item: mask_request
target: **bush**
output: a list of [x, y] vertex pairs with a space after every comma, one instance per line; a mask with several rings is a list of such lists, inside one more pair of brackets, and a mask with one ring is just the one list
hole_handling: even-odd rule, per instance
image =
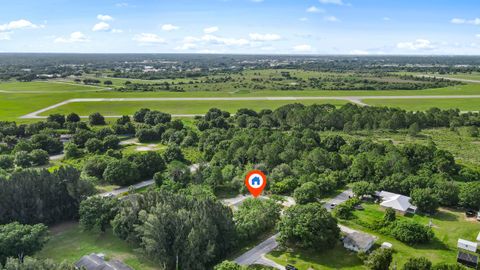
[[236, 212], [234, 214], [235, 225], [238, 236], [242, 240], [248, 240], [255, 239], [263, 233], [273, 229], [280, 216], [280, 206], [273, 200], [246, 199]]
[[114, 150], [119, 148], [120, 140], [116, 135], [107, 135], [103, 140], [103, 146], [104, 150], [113, 149], [115, 149]]
[[72, 143], [67, 143], [64, 148], [65, 148], [64, 153], [65, 151], [65, 158], [69, 159], [78, 158], [83, 154], [76, 144]]
[[49, 163], [49, 155], [46, 151], [39, 149], [35, 149], [30, 153], [31, 161], [34, 164], [32, 165], [41, 166], [45, 165]]
[[115, 184], [121, 186], [128, 186], [137, 183], [140, 179], [139, 171], [135, 165], [127, 160], [116, 160], [109, 163], [103, 174], [104, 180], [112, 184]]
[[93, 153], [99, 153], [103, 151], [103, 142], [96, 138], [90, 138], [92, 139], [88, 139], [88, 140], [85, 144], [85, 146], [88, 152]]
[[418, 257], [420, 258], [411, 258], [404, 264], [403, 269], [404, 270], [430, 270], [432, 267], [432, 263], [428, 259], [423, 257]]
[[277, 227], [280, 234], [278, 238], [279, 243], [283, 245], [291, 245], [303, 248], [312, 248], [318, 251], [332, 248], [338, 243], [340, 236], [340, 230], [335, 219], [320, 203], [311, 203], [304, 205], [295, 205], [286, 210]]
[[0, 155], [0, 169], [9, 170], [7, 169], [12, 169], [14, 166], [14, 160], [13, 156], [9, 155]]
[[155, 141], [160, 139], [160, 138], [157, 132], [155, 132], [155, 130], [151, 128], [144, 128], [137, 130], [135, 136], [136, 137], [138, 138], [139, 142], [143, 143], [146, 142], [150, 142]]
[[58, 114], [52, 114], [48, 116], [47, 121], [50, 122], [55, 122], [59, 124], [62, 127], [66, 120], [64, 115]]
[[388, 270], [390, 265], [392, 261], [392, 251], [393, 250], [389, 249], [379, 248], [381, 249], [377, 249], [370, 254], [365, 262], [364, 262], [368, 269], [373, 270]]
[[140, 175], [142, 179], [152, 178], [155, 173], [164, 171], [166, 167], [165, 163], [162, 157], [159, 153], [155, 152], [148, 152], [144, 153], [138, 153], [133, 155], [127, 158], [135, 164], [137, 168], [140, 168]]
[[356, 198], [352, 198], [337, 206], [333, 211], [334, 216], [341, 219], [348, 219], [352, 218], [353, 214], [354, 209], [355, 211], [355, 206], [359, 204], [360, 200]]
[[16, 166], [24, 168], [30, 167], [32, 163], [31, 158], [31, 156], [25, 151], [20, 151], [15, 154], [14, 162]]
[[480, 209], [480, 182], [471, 182], [467, 183], [461, 184], [459, 196], [460, 202], [461, 205], [467, 208], [478, 210]]
[[89, 121], [90, 125], [104, 125], [106, 124], [105, 119], [101, 114], [97, 112], [98, 113], [94, 113], [90, 115], [89, 116]]
[[391, 235], [398, 240], [408, 244], [426, 243], [432, 240], [434, 236], [432, 229], [428, 227], [412, 221], [404, 220], [396, 220], [391, 226], [389, 230]]
[[66, 120], [67, 122], [74, 123], [80, 122], [80, 120], [81, 120], [79, 115], [75, 113], [71, 113], [67, 115]]
[[425, 213], [431, 213], [429, 214], [436, 212], [439, 206], [439, 201], [436, 195], [433, 191], [432, 189], [414, 189], [411, 193], [411, 198], [412, 204], [416, 205], [419, 211]]
[[312, 182], [307, 182], [302, 185], [294, 190], [294, 192], [293, 196], [297, 204], [304, 204], [314, 202], [316, 202], [318, 198], [319, 194], [319, 190], [316, 183]]
[[106, 156], [96, 156], [89, 158], [85, 163], [83, 168], [83, 172], [87, 175], [98, 179], [102, 179], [103, 178], [103, 174], [109, 163], [113, 161], [114, 159], [110, 157]]
[[174, 144], [169, 144], [166, 150], [163, 155], [164, 159], [167, 163], [169, 163], [175, 160], [177, 161], [181, 161], [181, 162], [185, 161], [185, 158], [179, 146]]

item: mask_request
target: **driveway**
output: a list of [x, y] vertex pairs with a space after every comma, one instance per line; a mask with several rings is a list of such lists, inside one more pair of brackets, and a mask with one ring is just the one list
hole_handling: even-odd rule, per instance
[[235, 259], [235, 262], [241, 265], [245, 265], [260, 264], [274, 267], [278, 269], [284, 270], [284, 267], [266, 258], [265, 255], [275, 249], [278, 245], [276, 239], [279, 234], [275, 234], [266, 240], [262, 242], [239, 257]]
[[344, 202], [353, 197], [353, 193], [351, 189], [348, 189], [339, 194], [332, 199], [325, 203], [324, 206], [329, 212], [333, 210], [334, 207]]

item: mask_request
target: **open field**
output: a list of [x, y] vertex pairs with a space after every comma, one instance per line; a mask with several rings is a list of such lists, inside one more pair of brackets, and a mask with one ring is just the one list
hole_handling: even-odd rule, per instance
[[437, 129], [430, 129], [421, 131], [420, 135], [416, 137], [409, 136], [407, 131], [404, 130], [393, 133], [394, 132], [378, 131], [360, 131], [350, 134], [340, 131], [331, 132], [327, 131], [321, 133], [321, 136], [326, 136], [330, 134], [338, 134], [348, 140], [361, 139], [369, 139], [380, 142], [383, 141], [391, 141], [395, 144], [399, 145], [408, 144], [426, 144], [431, 140], [440, 148], [451, 152], [459, 163], [474, 166], [480, 166], [480, 155], [477, 154], [480, 152], [480, 138], [473, 138], [468, 136], [465, 128], [460, 128], [456, 131], [452, 131], [446, 128], [441, 128]]
[[381, 106], [396, 107], [401, 108], [407, 110], [418, 110], [422, 111], [427, 110], [430, 108], [435, 107], [442, 109], [446, 109], [457, 108], [461, 111], [480, 111], [480, 98], [453, 98], [449, 99], [399, 99], [395, 100], [389, 99], [367, 99], [361, 100], [369, 105], [374, 106]]
[[59, 262], [64, 261], [72, 263], [78, 260], [83, 256], [93, 253], [104, 253], [108, 259], [119, 259], [132, 267], [136, 270], [155, 270], [159, 269], [147, 260], [135, 252], [133, 247], [129, 246], [127, 242], [121, 240], [114, 236], [111, 229], [104, 233], [88, 232], [82, 230], [76, 222], [71, 224], [63, 224], [56, 227], [52, 228], [52, 237], [45, 247], [38, 253], [34, 256], [42, 258], [49, 258]]
[[[380, 244], [384, 242], [389, 242], [393, 244], [394, 254], [393, 263], [400, 267], [404, 264], [409, 257], [425, 257], [436, 263], [444, 262], [449, 263], [456, 263], [456, 245], [458, 238], [468, 239], [474, 241], [480, 229], [480, 224], [474, 220], [466, 220], [463, 212], [444, 209], [442, 209], [436, 214], [430, 217], [418, 215], [411, 217], [396, 216], [399, 219], [411, 219], [425, 225], [432, 221], [436, 238], [430, 243], [421, 245], [409, 246], [390, 237], [374, 232], [363, 225], [376, 223], [382, 220], [384, 213], [377, 204], [363, 204], [365, 210], [354, 212], [355, 218], [349, 221], [341, 221], [339, 222], [354, 229], [372, 234], [378, 237], [376, 244]], [[281, 264], [293, 264], [301, 270], [306, 270], [310, 267], [317, 269], [366, 269], [354, 253], [349, 252], [339, 245], [335, 249], [323, 252], [315, 252], [301, 251], [285, 252], [277, 251], [270, 253], [267, 257]]]
[[[220, 91], [170, 92], [121, 92], [97, 89], [79, 84], [75, 85], [55, 82], [33, 82], [29, 83], [9, 82], [0, 84], [0, 89], [9, 92], [0, 92], [0, 120], [14, 120], [18, 121], [21, 116], [69, 99], [80, 98], [179, 98], [206, 97], [316, 97], [327, 97], [370, 96], [428, 96], [451, 95], [480, 95], [480, 86], [472, 84], [443, 88], [423, 90], [400, 90], [378, 91], [278, 91], [269, 90], [252, 91], [237, 89], [233, 92]], [[204, 113], [213, 106], [172, 103], [168, 105], [178, 113], [188, 113], [185, 111]], [[459, 102], [449, 102], [445, 100], [432, 100], [427, 103], [434, 107], [438, 102], [443, 107], [453, 108], [461, 106], [460, 110], [477, 109], [474, 104], [477, 99], [469, 101], [464, 105]], [[403, 100], [398, 106], [406, 107], [413, 110], [425, 109], [424, 101]], [[122, 106], [118, 105], [112, 112], [118, 115], [127, 114], [131, 110], [129, 103]], [[138, 107], [153, 106], [162, 110], [165, 104], [137, 104]], [[90, 112], [96, 112], [100, 106], [91, 103], [92, 108], [77, 108]], [[240, 107], [259, 106], [250, 102], [235, 105]], [[217, 104], [220, 109], [230, 109], [231, 104]], [[376, 100], [371, 104], [376, 105], [380, 101]], [[389, 100], [394, 106], [397, 101]], [[23, 92], [13, 92], [16, 88]], [[269, 106], [279, 106], [278, 102]], [[31, 120], [22, 120], [23, 123]]]

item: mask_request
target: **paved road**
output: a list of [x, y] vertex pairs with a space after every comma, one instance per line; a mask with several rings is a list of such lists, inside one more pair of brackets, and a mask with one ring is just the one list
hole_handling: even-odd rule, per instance
[[[289, 101], [306, 100], [344, 100], [364, 106], [369, 105], [361, 101], [365, 99], [441, 99], [464, 98], [480, 98], [480, 95], [420, 95], [416, 96], [321, 96], [299, 97], [237, 97], [233, 98], [229, 97], [195, 98], [86, 98], [70, 99], [47, 107], [25, 115], [20, 117], [23, 119], [42, 119], [48, 117], [39, 115], [50, 110], [63, 106], [70, 103], [79, 102], [120, 102], [131, 101], [129, 102], [142, 101], [247, 101], [278, 100], [276, 101], [285, 100]], [[199, 114], [180, 114], [172, 116], [176, 117], [193, 117]], [[105, 116], [108, 117], [120, 117], [118, 116]]]
[[264, 255], [270, 252], [278, 246], [276, 239], [279, 235], [277, 233], [266, 240], [262, 242], [239, 257], [235, 259], [235, 262], [241, 265], [263, 264], [274, 267], [278, 269], [283, 269], [285, 268], [270, 260], [266, 259]]
[[[235, 259], [235, 262], [239, 264], [244, 265], [260, 264], [270, 266], [279, 269], [284, 270], [284, 267], [265, 257], [265, 255], [269, 253], [275, 249], [278, 245], [276, 238], [278, 237], [278, 233], [269, 238]], [[331, 204], [337, 205], [344, 202], [353, 196], [353, 192], [349, 189], [339, 194], [332, 199], [326, 203], [324, 205], [327, 210], [330, 211], [332, 210]], [[223, 200], [224, 203], [230, 206], [240, 205], [248, 196], [241, 195], [234, 198], [230, 199]], [[350, 233], [357, 231], [347, 227], [339, 224], [340, 230], [345, 233]], [[295, 201], [291, 197], [287, 197], [287, 201], [283, 204], [289, 207], [295, 205]]]

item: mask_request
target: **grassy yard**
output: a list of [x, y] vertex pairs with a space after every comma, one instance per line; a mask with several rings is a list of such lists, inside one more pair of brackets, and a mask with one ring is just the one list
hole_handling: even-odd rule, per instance
[[52, 228], [52, 237], [43, 250], [34, 256], [42, 258], [49, 258], [59, 262], [64, 261], [72, 263], [78, 260], [83, 256], [93, 253], [104, 253], [108, 259], [117, 259], [122, 261], [136, 270], [160, 270], [154, 264], [147, 259], [143, 258], [135, 252], [133, 247], [129, 246], [126, 242], [115, 237], [110, 230], [103, 234], [95, 232], [87, 232], [82, 230], [77, 223], [65, 224]]
[[356, 254], [347, 250], [339, 243], [334, 249], [322, 252], [304, 251], [295, 251], [287, 252], [275, 251], [267, 255], [268, 258], [282, 265], [292, 264], [300, 270], [306, 270], [310, 268], [317, 270], [330, 269], [345, 269], [349, 270], [366, 269], [361, 261]]
[[[377, 204], [364, 204], [365, 210], [354, 212], [355, 218], [348, 221], [340, 221], [340, 223], [351, 228], [378, 236], [377, 246], [384, 242], [389, 242], [393, 244], [394, 254], [393, 263], [400, 267], [411, 257], [425, 257], [436, 263], [444, 262], [449, 263], [455, 263], [457, 250], [456, 245], [459, 238], [475, 241], [477, 236], [480, 231], [480, 223], [475, 220], [467, 220], [463, 212], [451, 210], [442, 209], [436, 214], [430, 217], [426, 216], [416, 215], [409, 217], [397, 216], [398, 219], [411, 219], [428, 226], [430, 220], [432, 221], [435, 234], [435, 238], [431, 243], [412, 246], [407, 245], [389, 236], [381, 234], [368, 228], [367, 224], [372, 224], [380, 222], [383, 218], [384, 212]], [[316, 270], [321, 269], [365, 269], [362, 263], [355, 254], [348, 251], [339, 244], [336, 248], [324, 252], [302, 251], [294, 251], [290, 252], [276, 251], [269, 254], [267, 257], [283, 265], [291, 264], [297, 267], [301, 270], [306, 270], [310, 267]]]
[[383, 218], [384, 212], [377, 204], [364, 204], [365, 210], [354, 212], [355, 218], [348, 221], [340, 221], [346, 226], [376, 235], [379, 239], [376, 243], [388, 242], [392, 243], [395, 251], [394, 260], [398, 265], [403, 265], [409, 257], [418, 257], [423, 256], [435, 263], [445, 262], [446, 263], [455, 263], [457, 250], [456, 246], [459, 238], [475, 241], [477, 236], [480, 231], [480, 223], [475, 220], [466, 219], [463, 212], [454, 210], [440, 209], [436, 214], [431, 216], [415, 215], [407, 217], [397, 216], [398, 219], [411, 219], [421, 224], [428, 225], [431, 220], [436, 238], [428, 244], [424, 244], [412, 246], [407, 245], [390, 237], [371, 230], [365, 224], [372, 224], [380, 222]]

